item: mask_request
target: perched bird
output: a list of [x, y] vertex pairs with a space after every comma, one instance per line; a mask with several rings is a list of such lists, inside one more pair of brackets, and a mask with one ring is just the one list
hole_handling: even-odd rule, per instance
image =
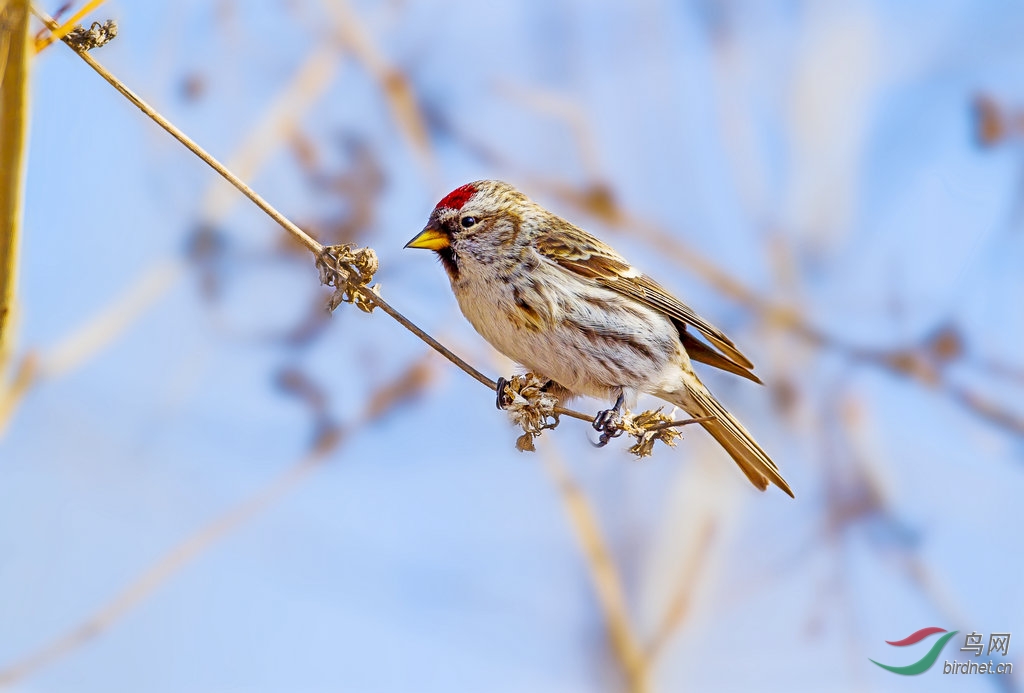
[[493, 347], [544, 379], [561, 395], [583, 395], [616, 401], [614, 408], [599, 414], [594, 425], [600, 430], [618, 415], [624, 402], [633, 407], [639, 392], [651, 394], [681, 408], [694, 417], [709, 417], [701, 424], [732, 457], [750, 481], [762, 491], [772, 482], [792, 497], [793, 493], [774, 463], [739, 422], [711, 394], [691, 368], [695, 360], [758, 382], [751, 364], [728, 337], [598, 239], [539, 206], [506, 182], [483, 180], [461, 186], [443, 198], [434, 209], [424, 230], [405, 246], [435, 251], [443, 264], [463, 315]]

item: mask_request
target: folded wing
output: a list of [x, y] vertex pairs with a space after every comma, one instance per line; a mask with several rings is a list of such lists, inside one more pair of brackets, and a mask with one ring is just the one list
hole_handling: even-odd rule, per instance
[[[654, 281], [632, 266], [611, 248], [581, 229], [567, 224], [556, 232], [544, 234], [536, 242], [540, 253], [561, 267], [578, 275], [592, 280], [597, 284], [631, 298], [671, 318], [677, 325], [683, 345], [692, 359], [761, 383], [752, 371], [753, 365], [723, 332], [700, 316]], [[687, 330], [687, 326], [693, 326], [711, 345], [703, 343]]]

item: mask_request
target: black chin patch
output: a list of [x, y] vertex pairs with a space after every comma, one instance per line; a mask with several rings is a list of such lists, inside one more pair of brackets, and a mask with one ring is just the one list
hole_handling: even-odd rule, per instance
[[459, 271], [456, 254], [454, 250], [451, 246], [447, 246], [436, 251], [436, 252], [446, 271], [452, 279], [457, 279], [459, 275]]

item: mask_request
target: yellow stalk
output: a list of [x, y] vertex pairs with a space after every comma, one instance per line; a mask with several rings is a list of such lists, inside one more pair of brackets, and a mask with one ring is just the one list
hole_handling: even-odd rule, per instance
[[106, 0], [91, 0], [70, 18], [70, 19], [46, 36], [34, 42], [34, 51], [38, 53], [55, 41], [63, 39], [66, 35], [72, 31], [85, 16], [102, 4]]
[[2, 70], [0, 85], [0, 375], [5, 372], [13, 341], [12, 330], [17, 275], [18, 249], [22, 214], [24, 169], [29, 117], [28, 112], [28, 77], [30, 53], [29, 22], [29, 0], [0, 0], [0, 66]]

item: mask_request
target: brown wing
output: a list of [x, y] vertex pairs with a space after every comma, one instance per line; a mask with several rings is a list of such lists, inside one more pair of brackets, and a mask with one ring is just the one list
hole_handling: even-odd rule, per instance
[[[751, 371], [753, 364], [741, 353], [724, 333], [697, 314], [654, 281], [633, 267], [610, 247], [582, 230], [567, 224], [543, 235], [536, 242], [540, 253], [564, 268], [607, 288], [634, 299], [671, 318], [679, 323], [681, 339], [691, 358], [759, 382]], [[716, 349], [706, 346], [685, 330], [687, 325], [694, 327]]]

